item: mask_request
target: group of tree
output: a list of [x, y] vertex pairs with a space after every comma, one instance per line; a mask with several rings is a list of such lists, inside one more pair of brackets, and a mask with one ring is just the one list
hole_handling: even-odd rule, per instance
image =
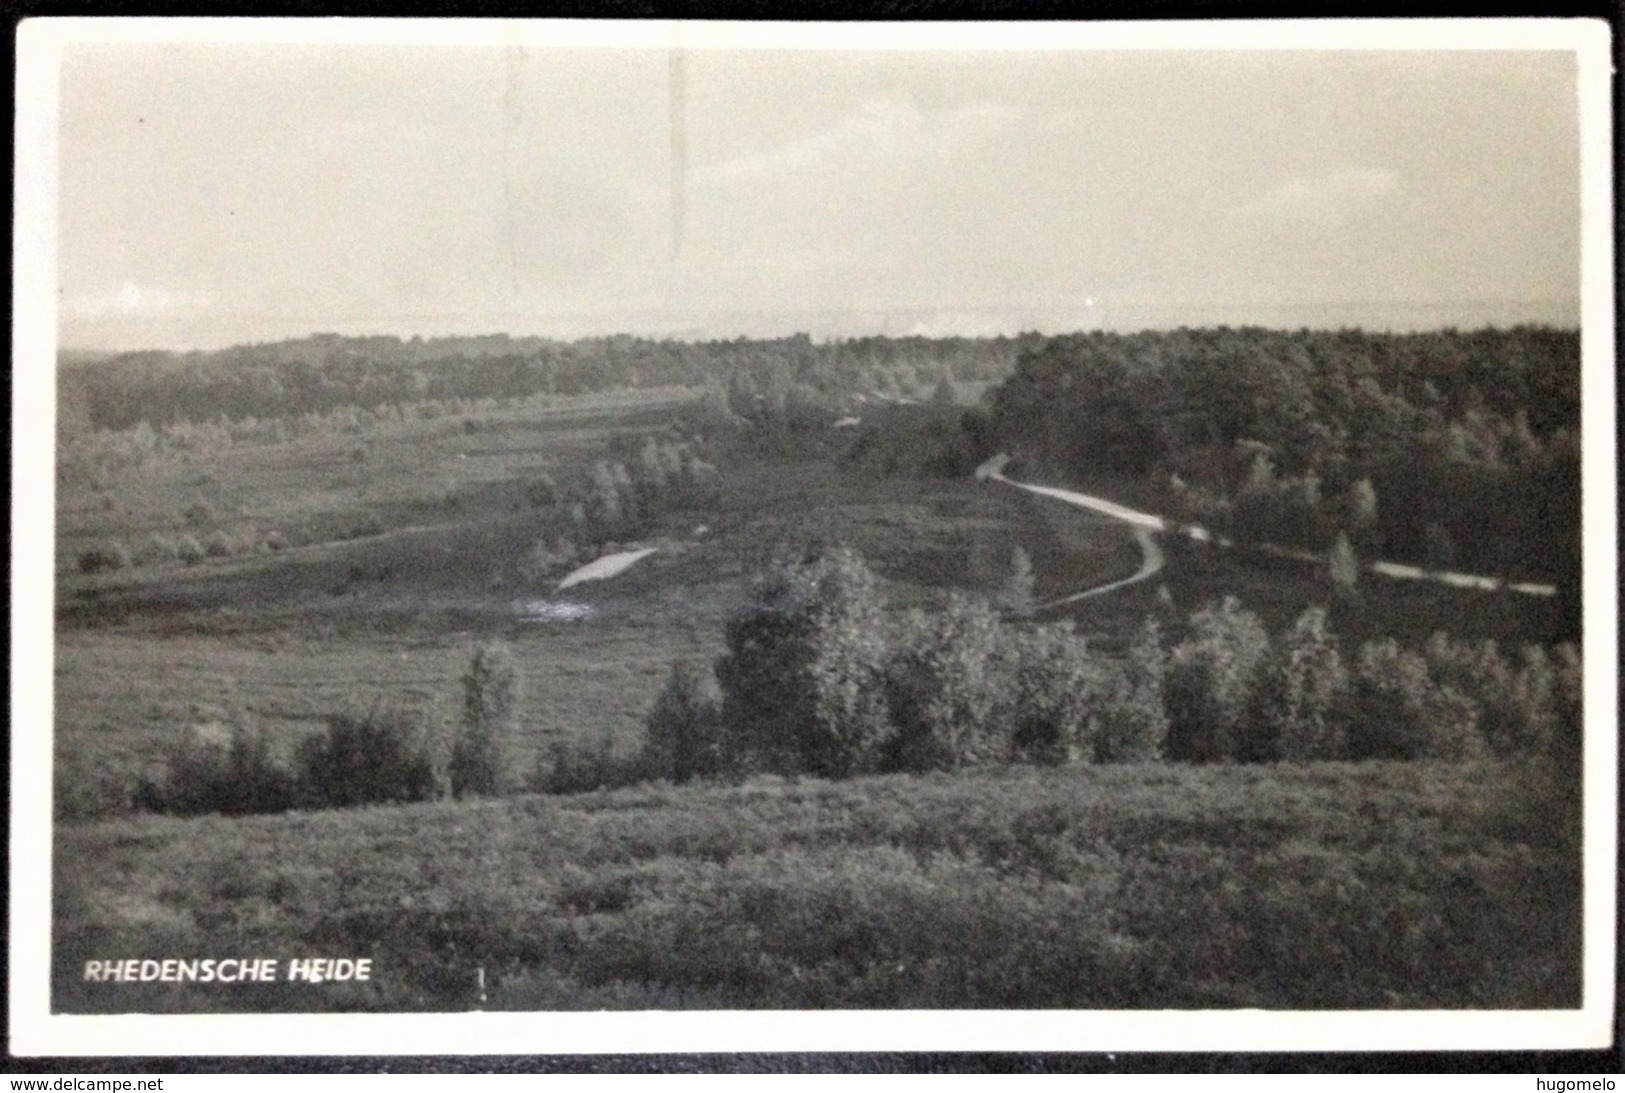
[[327, 717], [324, 731], [305, 736], [287, 755], [276, 750], [270, 737], [245, 718], [219, 718], [186, 726], [179, 734], [159, 778], [143, 780], [133, 791], [132, 802], [137, 808], [183, 815], [209, 813], [235, 815], [425, 801], [447, 796], [460, 798], [509, 794], [529, 784], [517, 765], [516, 738], [523, 697], [523, 681], [511, 650], [498, 642], [479, 646], [462, 681], [461, 713], [450, 728], [426, 711], [374, 704], [363, 711], [347, 711]]
[[957, 593], [941, 611], [891, 612], [875, 576], [855, 553], [839, 549], [772, 569], [761, 581], [752, 604], [729, 620], [713, 684], [692, 664], [677, 665], [647, 724], [654, 772], [681, 782], [695, 776], [758, 771], [840, 778], [866, 773], [919, 772], [1010, 762], [1269, 762], [1283, 760], [1449, 759], [1545, 754], [1575, 746], [1580, 730], [1579, 661], [1575, 648], [1527, 646], [1507, 656], [1492, 642], [1472, 643], [1437, 635], [1422, 650], [1408, 649], [1391, 640], [1369, 641], [1347, 655], [1323, 608], [1310, 607], [1286, 631], [1272, 637], [1258, 617], [1230, 597], [1193, 613], [1175, 642], [1149, 619], [1125, 656], [1100, 656], [1066, 625], [1026, 623]]
[[681, 782], [762, 772], [840, 778], [869, 774], [950, 771], [1008, 763], [1190, 763], [1343, 760], [1459, 760], [1486, 756], [1555, 759], [1577, 773], [1581, 738], [1581, 664], [1573, 645], [1503, 650], [1438, 634], [1418, 650], [1385, 638], [1346, 652], [1321, 607], [1311, 607], [1277, 636], [1231, 597], [1190, 615], [1176, 641], [1147, 619], [1124, 654], [1101, 656], [1067, 624], [1037, 624], [997, 612], [987, 601], [955, 593], [940, 610], [892, 611], [876, 576], [855, 552], [839, 548], [774, 566], [760, 579], [752, 602], [727, 621], [724, 652], [711, 669], [686, 660], [675, 665], [647, 718], [641, 752], [620, 755], [607, 737], [594, 749], [564, 749], [527, 772], [519, 764], [524, 685], [512, 651], [498, 643], [478, 648], [462, 681], [462, 708], [451, 733], [422, 711], [383, 710], [337, 715], [284, 759], [262, 734], [242, 726], [190, 726], [176, 744], [163, 779], [137, 788], [134, 804], [157, 811], [247, 813], [596, 788], [652, 778]]
[[287, 341], [190, 352], [145, 351], [89, 360], [64, 359], [59, 372], [59, 416], [81, 429], [125, 429], [143, 421], [155, 428], [178, 423], [276, 419], [440, 401], [566, 396], [621, 388], [710, 385], [727, 391], [731, 410], [745, 417], [854, 392], [915, 394], [944, 379], [985, 382], [1008, 374], [1017, 356], [1036, 336], [985, 338], [870, 337], [816, 342], [803, 333], [785, 338], [694, 341], [617, 336], [566, 341], [502, 335], [442, 338], [350, 337], [322, 334]]

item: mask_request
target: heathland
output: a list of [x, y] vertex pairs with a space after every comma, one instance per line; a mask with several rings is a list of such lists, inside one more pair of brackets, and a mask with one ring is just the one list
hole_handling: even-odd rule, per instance
[[[1578, 335], [1526, 328], [1416, 335], [1231, 330], [994, 339], [721, 342], [315, 339], [202, 354], [146, 354], [62, 363], [58, 457], [53, 1002], [60, 1011], [706, 1007], [1554, 1007], [1579, 1003]], [[83, 981], [85, 960], [240, 956], [372, 958], [368, 984], [111, 985]], [[1153, 577], [1078, 600], [1141, 570], [1151, 532], [972, 475], [1000, 452], [1013, 479], [1078, 488], [1212, 531], [1214, 542], [1158, 533]], [[1375, 559], [1549, 587], [1550, 596], [1383, 579], [1364, 567]], [[602, 580], [565, 580], [581, 566], [627, 551], [638, 561]]]

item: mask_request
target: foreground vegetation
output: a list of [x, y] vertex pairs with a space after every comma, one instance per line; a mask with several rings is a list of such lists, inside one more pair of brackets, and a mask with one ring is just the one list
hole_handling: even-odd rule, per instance
[[[1579, 870], [1537, 764], [1486, 762], [1201, 767], [1016, 767], [955, 776], [863, 778], [840, 783], [759, 779], [738, 787], [652, 787], [563, 798], [537, 797], [237, 819], [152, 817], [72, 827], [59, 834], [54, 1004], [65, 1011], [476, 1009], [481, 968], [491, 1008], [1058, 1007], [1509, 1008], [1579, 1004]], [[176, 955], [371, 956], [372, 982], [321, 985], [84, 984], [83, 960]]]
[[[490, 1007], [1550, 1007], [1578, 1002], [1580, 686], [1572, 337], [1527, 331], [1401, 336], [1230, 331], [1059, 338], [710, 343], [308, 340], [199, 356], [135, 355], [65, 373], [58, 506], [54, 1007], [65, 1010], [464, 1009]], [[993, 451], [1008, 451], [1026, 476], [1071, 482], [1252, 541], [1298, 543], [1309, 560], [1165, 540], [1159, 578], [1054, 610], [1035, 606], [1133, 573], [1141, 549], [1124, 525], [969, 477]], [[82, 961], [145, 957], [370, 957], [370, 983], [235, 987], [86, 983]], [[1551, 578], [1561, 593], [1546, 599], [1363, 580], [1353, 561], [1388, 555]], [[580, 562], [632, 547], [654, 552], [612, 582], [556, 587]], [[978, 387], [1015, 371], [977, 407]]]

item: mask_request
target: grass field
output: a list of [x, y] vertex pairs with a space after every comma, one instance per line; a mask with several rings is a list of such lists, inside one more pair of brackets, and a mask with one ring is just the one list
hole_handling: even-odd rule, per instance
[[[1578, 1004], [1579, 879], [1571, 858], [1547, 844], [1523, 769], [1509, 765], [1323, 764], [1303, 767], [1010, 768], [955, 777], [750, 782], [740, 787], [670, 788], [235, 819], [150, 817], [63, 829], [57, 840], [56, 1004], [66, 1011], [354, 1010], [475, 1009], [482, 968], [492, 1009], [825, 1007], [1497, 1008]], [[171, 956], [364, 957], [374, 960], [371, 983], [313, 985], [83, 984], [83, 960]]]

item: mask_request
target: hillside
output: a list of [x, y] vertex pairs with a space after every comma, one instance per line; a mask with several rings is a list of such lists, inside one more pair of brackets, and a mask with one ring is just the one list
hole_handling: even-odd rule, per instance
[[[1579, 879], [1534, 767], [1505, 764], [1372, 763], [1261, 767], [1008, 768], [952, 777], [780, 781], [685, 789], [657, 786], [563, 798], [537, 797], [233, 819], [146, 817], [61, 831], [54, 963], [58, 1006], [67, 1011], [456, 1010], [476, 1008], [482, 968], [491, 1009], [794, 1008], [1567, 1008], [1579, 1004]], [[79, 980], [85, 959], [163, 955], [372, 958], [368, 984], [88, 985]]]

